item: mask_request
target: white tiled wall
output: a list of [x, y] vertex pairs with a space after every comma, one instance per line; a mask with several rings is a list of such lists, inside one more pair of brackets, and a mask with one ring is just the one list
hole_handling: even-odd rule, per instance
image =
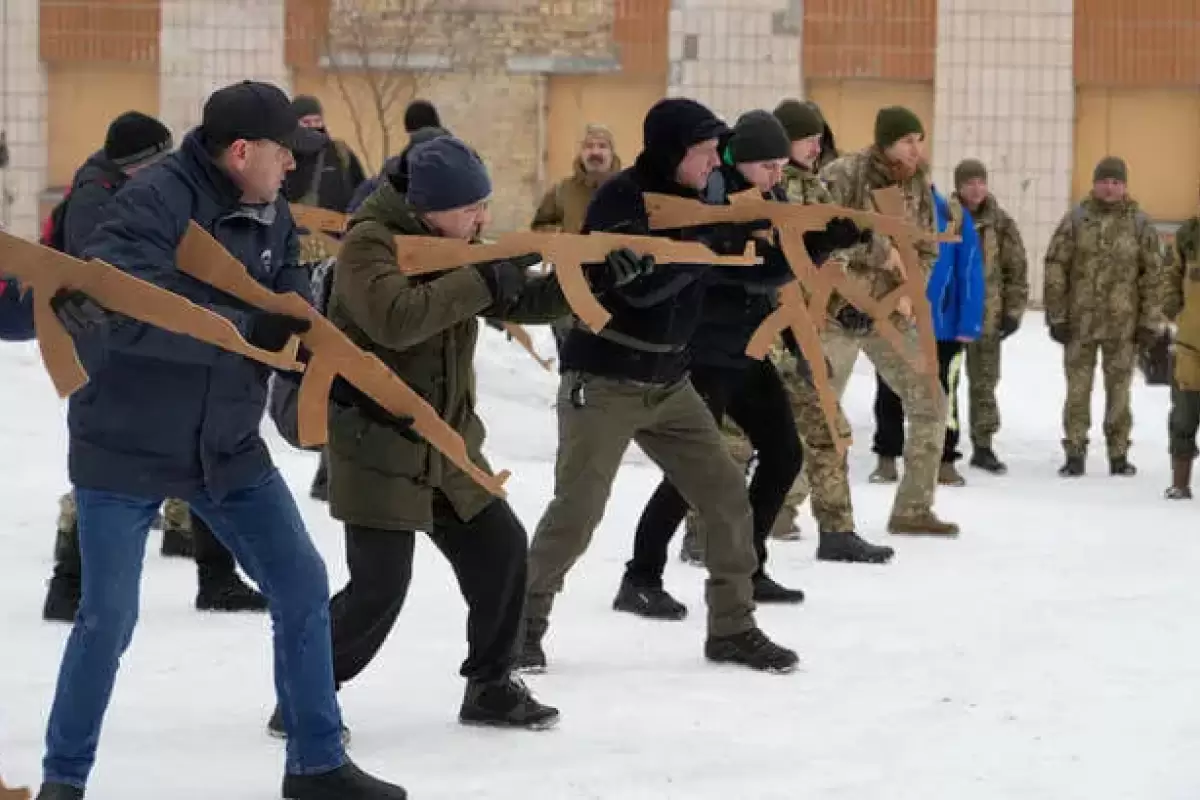
[[162, 16], [160, 78], [160, 116], [172, 130], [177, 141], [200, 120], [204, 102], [211, 92], [228, 84], [245, 79], [269, 81], [289, 92], [289, 72], [284, 63], [284, 0], [162, 0]]
[[0, 71], [5, 77], [0, 83], [0, 129], [6, 132], [11, 166], [0, 171], [0, 222], [17, 235], [35, 237], [40, 227], [38, 196], [44, 187], [47, 162], [46, 92], [47, 81], [39, 56], [39, 0], [8, 0], [4, 4], [7, 15], [0, 27]]
[[[688, 96], [703, 102], [732, 124], [740, 112], [756, 108], [772, 109], [784, 96], [802, 96], [801, 66], [800, 4], [786, 0], [675, 0], [670, 15], [670, 65], [667, 92], [673, 96]], [[792, 27], [782, 34], [777, 32], [772, 20], [778, 12], [789, 13]], [[691, 35], [696, 37], [696, 59], [686, 58], [686, 43]]]
[[1043, 256], [1051, 234], [1069, 206], [1073, 160], [1074, 92], [1073, 61], [1073, 0], [939, 0], [934, 135], [935, 177], [940, 189], [952, 191], [952, 168], [963, 158], [979, 158], [988, 167], [991, 190], [1018, 223], [1029, 252], [1032, 296], [1040, 300]]

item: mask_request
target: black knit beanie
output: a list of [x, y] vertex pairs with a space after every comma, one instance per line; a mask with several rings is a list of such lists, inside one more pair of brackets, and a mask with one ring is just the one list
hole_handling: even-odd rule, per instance
[[772, 114], [764, 110], [753, 110], [743, 114], [735, 124], [728, 142], [728, 152], [733, 164], [757, 162], [789, 158], [791, 150], [791, 141], [781, 122]]
[[106, 158], [121, 168], [130, 168], [155, 161], [173, 149], [173, 140], [171, 132], [162, 122], [141, 112], [130, 111], [122, 114], [112, 121], [107, 131], [103, 152]]
[[877, 114], [875, 122], [874, 133], [875, 145], [882, 150], [889, 147], [905, 136], [915, 133], [924, 136], [925, 131], [920, 120], [914, 112], [904, 107], [898, 106], [892, 106], [880, 109]]
[[443, 211], [473, 205], [491, 196], [492, 185], [486, 168], [478, 154], [462, 141], [451, 136], [441, 136], [412, 147], [408, 157], [409, 170], [407, 200], [417, 211], [428, 212]]
[[1128, 182], [1128, 169], [1125, 161], [1119, 157], [1109, 156], [1104, 158], [1096, 165], [1093, 175], [1093, 182], [1108, 179], [1115, 180], [1126, 183]]
[[426, 127], [441, 127], [442, 125], [439, 115], [434, 105], [428, 101], [421, 99], [416, 99], [407, 106], [404, 115], [404, 125], [406, 133], [411, 133]]
[[967, 182], [974, 179], [980, 179], [986, 181], [988, 174], [985, 165], [980, 161], [976, 159], [964, 159], [954, 168], [954, 184], [956, 190], [960, 189]]
[[316, 97], [309, 95], [297, 95], [292, 101], [292, 109], [298, 118], [313, 115], [324, 116], [323, 108], [320, 102]]
[[815, 104], [802, 102], [798, 100], [789, 98], [781, 102], [774, 110], [774, 115], [783, 126], [791, 141], [796, 141], [823, 134], [824, 120]]

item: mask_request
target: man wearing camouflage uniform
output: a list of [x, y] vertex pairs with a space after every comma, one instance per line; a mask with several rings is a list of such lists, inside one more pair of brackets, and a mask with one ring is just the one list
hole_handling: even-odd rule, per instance
[[1177, 330], [1173, 353], [1174, 363], [1171, 390], [1171, 408], [1168, 420], [1169, 442], [1172, 470], [1172, 482], [1165, 493], [1166, 499], [1192, 499], [1191, 482], [1192, 466], [1197, 454], [1196, 436], [1200, 426], [1200, 216], [1194, 215], [1180, 226], [1175, 235], [1174, 250], [1167, 262], [1167, 272], [1163, 287], [1164, 314], [1175, 322]]
[[1063, 218], [1049, 243], [1045, 263], [1044, 299], [1046, 320], [1051, 338], [1063, 346], [1067, 393], [1063, 414], [1065, 462], [1058, 472], [1062, 477], [1078, 477], [1085, 473], [1092, 387], [1097, 360], [1102, 362], [1106, 400], [1103, 426], [1111, 475], [1132, 476], [1137, 471], [1127, 457], [1132, 425], [1130, 386], [1138, 345], [1149, 346], [1157, 337], [1162, 321], [1158, 293], [1163, 276], [1161, 243], [1154, 225], [1127, 192], [1127, 168], [1124, 160], [1106, 156], [1094, 169], [1092, 192]]
[[[935, 387], [879, 334], [872, 319], [835, 296], [831, 309], [832, 313], [823, 341], [839, 395], [845, 386], [860, 349], [870, 359], [879, 375], [901, 398], [909, 429], [904, 448], [905, 468], [888, 522], [889, 533], [914, 535], [958, 535], [958, 525], [939, 519], [932, 509], [947, 420], [947, 399], [944, 391]], [[881, 109], [876, 116], [873, 145], [842, 157], [825, 167], [821, 174], [835, 204], [876, 212], [871, 191], [896, 186], [903, 191], [910, 220], [926, 231], [936, 229], [931, 182], [922, 166], [924, 129], [920, 120], [910, 109], [896, 106]], [[877, 235], [872, 242], [848, 251], [848, 270], [868, 284], [872, 297], [881, 298], [898, 286], [900, 279], [890, 264], [895, 259], [894, 248], [886, 236]], [[910, 305], [902, 302], [890, 321], [898, 326], [911, 352], [919, 352], [919, 340]], [[926, 283], [939, 252], [935, 242], [918, 243], [921, 274], [908, 277]]]
[[977, 159], [965, 159], [954, 169], [955, 197], [964, 205], [973, 217], [983, 256], [985, 291], [985, 299], [982, 336], [966, 347], [970, 435], [973, 450], [969, 465], [998, 475], [1006, 473], [1007, 467], [996, 455], [992, 446], [993, 438], [1000, 428], [1000, 416], [995, 392], [1000, 378], [1001, 344], [1020, 327], [1028, 299], [1027, 259], [1021, 236], [1014, 220], [999, 204], [988, 188], [986, 166]]

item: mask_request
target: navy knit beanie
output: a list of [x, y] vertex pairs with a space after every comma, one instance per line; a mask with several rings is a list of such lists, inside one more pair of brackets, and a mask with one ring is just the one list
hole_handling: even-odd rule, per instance
[[408, 157], [409, 172], [407, 194], [408, 201], [416, 210], [424, 212], [443, 211], [467, 206], [480, 202], [491, 195], [492, 185], [486, 168], [479, 156], [461, 140], [452, 136], [441, 136], [413, 147]]

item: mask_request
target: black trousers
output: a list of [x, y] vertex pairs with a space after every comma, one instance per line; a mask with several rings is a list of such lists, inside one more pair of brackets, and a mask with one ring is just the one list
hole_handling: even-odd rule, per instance
[[198, 570], [199, 579], [202, 583], [208, 580], [219, 580], [227, 577], [235, 572], [236, 564], [233, 554], [216, 538], [207, 524], [197, 514], [191, 513], [191, 519], [194, 555]]
[[[460, 520], [444, 496], [437, 492], [434, 503], [434, 527], [428, 535], [452, 566], [468, 608], [468, 654], [459, 673], [470, 680], [487, 681], [504, 678], [510, 671], [522, 614], [526, 579], [527, 533], [507, 503], [497, 499], [468, 523]], [[346, 552], [350, 578], [346, 586], [330, 600], [335, 681], [339, 687], [362, 672], [379, 651], [398, 618], [411, 583], [415, 532], [346, 525]]]
[[[767, 537], [787, 495], [802, 466], [803, 454], [786, 390], [773, 364], [764, 358], [741, 369], [698, 367], [690, 372], [693, 384], [720, 424], [727, 414], [745, 433], [755, 451], [757, 464], [749, 488], [750, 502], [753, 514], [753, 534], [761, 573], [767, 561]], [[645, 506], [636, 530], [633, 558], [627, 564], [627, 578], [639, 585], [661, 587], [671, 539], [686, 516], [688, 505], [676, 488], [664, 477]]]
[[[876, 378], [877, 388], [874, 406], [876, 428], [872, 451], [883, 458], [901, 458], [905, 440], [905, 422], [903, 406], [900, 398], [877, 373]], [[953, 463], [962, 457], [957, 448], [960, 436], [958, 417], [957, 388], [962, 359], [958, 356], [965, 350], [965, 343], [956, 341], [938, 341], [937, 346], [939, 380], [948, 397], [949, 418], [944, 441], [942, 463]]]

